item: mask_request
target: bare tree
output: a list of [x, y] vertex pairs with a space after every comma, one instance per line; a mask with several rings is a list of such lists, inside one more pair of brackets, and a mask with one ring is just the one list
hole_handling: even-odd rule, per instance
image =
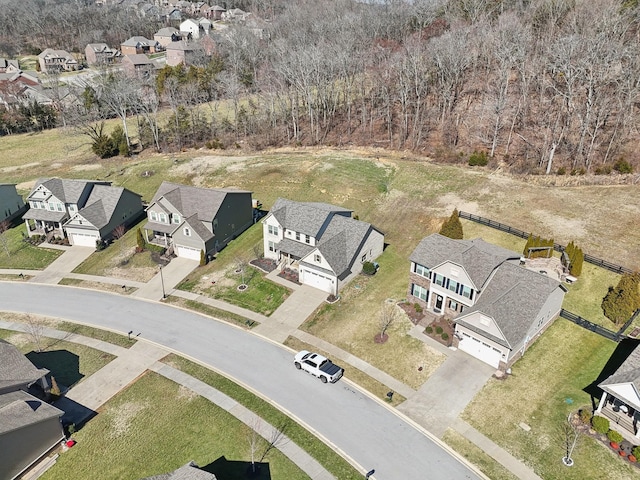
[[257, 453], [260, 447], [261, 439], [260, 431], [262, 430], [263, 423], [261, 417], [255, 417], [247, 426], [247, 439], [249, 447], [251, 459], [251, 464], [252, 472], [256, 473], [257, 469], [256, 462]]
[[7, 233], [10, 228], [11, 224], [8, 220], [3, 220], [5, 221], [0, 222], [0, 242], [7, 256], [7, 257], [11, 257], [11, 253], [8, 242]]
[[37, 352], [43, 352], [43, 336], [44, 326], [42, 322], [28, 314], [27, 313], [25, 321], [27, 326], [27, 331], [32, 341], [36, 346]]
[[289, 439], [287, 438], [285, 433], [288, 428], [290, 424], [288, 419], [284, 419], [280, 425], [276, 426], [271, 426], [271, 430], [268, 436], [264, 438], [267, 440], [267, 445], [261, 456], [259, 461], [263, 462], [271, 451], [275, 448], [279, 448], [287, 443], [288, 443]]
[[395, 303], [384, 302], [379, 314], [379, 324], [380, 332], [379, 336], [382, 341], [386, 338], [386, 332], [393, 322], [397, 320], [398, 316], [398, 311], [396, 307]]

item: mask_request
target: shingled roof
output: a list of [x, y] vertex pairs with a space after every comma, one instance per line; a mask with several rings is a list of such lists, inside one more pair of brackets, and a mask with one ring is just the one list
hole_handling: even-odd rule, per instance
[[184, 218], [196, 215], [199, 220], [205, 222], [212, 222], [216, 215], [226, 196], [230, 194], [243, 193], [251, 193], [250, 191], [227, 189], [215, 189], [194, 187], [177, 184], [165, 181], [161, 184], [153, 198], [150, 204], [157, 203], [163, 204], [163, 198], [179, 211]]
[[329, 264], [334, 272], [339, 276], [350, 268], [355, 256], [358, 252], [367, 235], [373, 228], [371, 224], [350, 218], [348, 218], [338, 215], [332, 217], [328, 226], [321, 236], [320, 241], [317, 245], [318, 250]]
[[545, 275], [532, 271], [511, 263], [504, 263], [499, 266], [474, 306], [465, 311], [463, 315], [456, 318], [456, 322], [475, 331], [474, 327], [464, 321], [464, 317], [479, 312], [493, 318], [506, 340], [492, 336], [485, 331], [477, 332], [508, 348], [512, 348], [524, 340], [531, 327], [551, 293], [559, 287], [560, 283]]
[[347, 213], [352, 214], [351, 210], [320, 202], [296, 202], [286, 199], [278, 198], [272, 207], [271, 212], [283, 228], [291, 230], [317, 238], [328, 217], [336, 213]]
[[4, 340], [0, 339], [0, 389], [4, 390], [11, 387], [19, 387], [33, 383], [46, 375], [49, 371], [45, 369], [38, 369], [12, 344]]
[[80, 209], [78, 213], [95, 227], [99, 229], [103, 227], [109, 223], [116, 208], [125, 190], [125, 188], [100, 185], [93, 186], [93, 188], [84, 208]]
[[[616, 372], [599, 384], [600, 388], [619, 397], [619, 392], [614, 392], [608, 387], [613, 385], [624, 384], [632, 384], [637, 392], [640, 392], [640, 346], [637, 346], [633, 351], [616, 371]], [[640, 405], [631, 405], [635, 408], [640, 410]]]
[[74, 204], [78, 202], [87, 185], [87, 184], [102, 185], [110, 186], [112, 182], [73, 179], [47, 178], [41, 178], [36, 181], [34, 188], [29, 195], [28, 200], [41, 184], [43, 186], [48, 190], [57, 198], [66, 203], [70, 203]]
[[12, 431], [41, 422], [52, 417], [59, 417], [63, 415], [63, 411], [51, 405], [36, 398], [24, 391], [19, 390], [0, 395], [0, 435]]
[[144, 478], [143, 480], [216, 480], [216, 476], [212, 473], [201, 470], [195, 462], [192, 461], [172, 472]]
[[448, 261], [464, 268], [477, 289], [482, 289], [492, 272], [505, 261], [519, 259], [521, 254], [489, 243], [479, 238], [471, 240], [454, 240], [439, 234], [432, 234], [421, 241], [410, 256], [411, 261], [431, 269]]

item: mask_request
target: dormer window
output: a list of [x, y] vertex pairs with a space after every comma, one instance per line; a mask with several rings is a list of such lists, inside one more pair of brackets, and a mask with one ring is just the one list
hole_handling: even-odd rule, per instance
[[183, 230], [184, 235], [188, 237], [192, 236], [191, 235], [191, 229], [187, 227], [186, 226]]
[[296, 240], [299, 241], [300, 241], [301, 237], [299, 232], [296, 232], [295, 237]]
[[177, 224], [181, 223], [181, 219], [180, 215], [175, 214], [172, 216], [172, 220], [174, 224]]
[[76, 212], [77, 210], [75, 205], [70, 205], [68, 206], [69, 212]]
[[162, 223], [167, 223], [167, 215], [164, 213], [159, 213], [159, 221]]
[[321, 263], [321, 256], [322, 255], [316, 254], [314, 256], [314, 261], [317, 263]]
[[310, 242], [310, 237], [309, 235], [305, 235], [305, 243], [309, 244]]
[[151, 221], [157, 222], [158, 218], [157, 213], [153, 211], [150, 211], [149, 216]]

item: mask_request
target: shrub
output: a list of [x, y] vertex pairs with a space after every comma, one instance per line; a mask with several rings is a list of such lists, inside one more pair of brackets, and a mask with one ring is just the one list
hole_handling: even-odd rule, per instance
[[207, 141], [205, 145], [209, 149], [225, 149], [224, 145], [218, 138]]
[[145, 239], [141, 230], [141, 228], [138, 228], [136, 233], [137, 237], [137, 248], [140, 252], [144, 250], [145, 248], [146, 243]]
[[637, 446], [633, 448], [632, 453], [635, 458], [640, 458], [640, 446]]
[[608, 438], [610, 442], [616, 443], [618, 444], [624, 440], [623, 436], [618, 432], [614, 430], [608, 430], [607, 434], [607, 438]]
[[591, 423], [593, 427], [596, 432], [602, 434], [606, 434], [609, 430], [610, 424], [608, 419], [601, 416], [593, 416]]
[[157, 253], [161, 255], [165, 253], [166, 249], [165, 247], [157, 245], [151, 244], [147, 244], [146, 247], [147, 250]]
[[470, 155], [468, 163], [471, 166], [485, 166], [488, 164], [488, 160], [486, 152], [482, 151], [483, 152], [479, 152], [475, 151]]
[[594, 172], [596, 176], [597, 175], [607, 175], [611, 173], [612, 169], [613, 168], [609, 165], [603, 165], [605, 166], [600, 166], [596, 168]]
[[199, 261], [200, 266], [205, 266], [207, 262], [206, 260], [206, 256], [204, 250], [201, 250], [200, 255], [200, 263]]
[[625, 273], [621, 277], [616, 287], [610, 286], [608, 292], [605, 296], [602, 301], [601, 307], [605, 316], [617, 324], [621, 324], [628, 320], [631, 316], [640, 306], [640, 273], [635, 273], [631, 274]]
[[422, 313], [423, 311], [423, 307], [418, 303], [414, 303], [413, 306], [417, 314], [418, 313]]
[[579, 414], [580, 418], [583, 423], [588, 424], [590, 423], [593, 416], [590, 410], [586, 409], [580, 409]]
[[623, 174], [628, 173], [632, 173], [633, 169], [631, 165], [627, 161], [622, 158], [619, 158], [614, 164], [612, 168], [618, 172]]
[[565, 167], [559, 167], [557, 171], [557, 175], [566, 175], [567, 171]]
[[367, 275], [372, 275], [376, 272], [375, 265], [371, 262], [364, 262], [362, 266], [362, 272]]
[[445, 332], [444, 334], [443, 332], [441, 336], [442, 340], [447, 341], [449, 337], [449, 335]]
[[430, 334], [433, 332], [433, 328], [431, 326], [427, 326], [425, 329], [425, 333]]
[[436, 332], [436, 334], [441, 335], [443, 332], [443, 328], [439, 326], [437, 326], [435, 330]]
[[51, 383], [50, 394], [55, 397], [59, 397], [61, 395], [61, 391], [55, 379], [52, 375], [51, 379]]
[[443, 223], [439, 232], [442, 235], [454, 239], [463, 239], [463, 228], [461, 223], [459, 219], [459, 214], [457, 208], [455, 208], [451, 216]]

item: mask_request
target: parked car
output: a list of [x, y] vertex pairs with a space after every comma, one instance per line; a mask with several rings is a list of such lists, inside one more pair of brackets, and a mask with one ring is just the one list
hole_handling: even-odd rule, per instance
[[303, 350], [295, 355], [294, 360], [295, 367], [319, 378], [324, 383], [334, 383], [340, 379], [344, 373], [344, 369], [336, 365], [324, 356], [304, 350]]

